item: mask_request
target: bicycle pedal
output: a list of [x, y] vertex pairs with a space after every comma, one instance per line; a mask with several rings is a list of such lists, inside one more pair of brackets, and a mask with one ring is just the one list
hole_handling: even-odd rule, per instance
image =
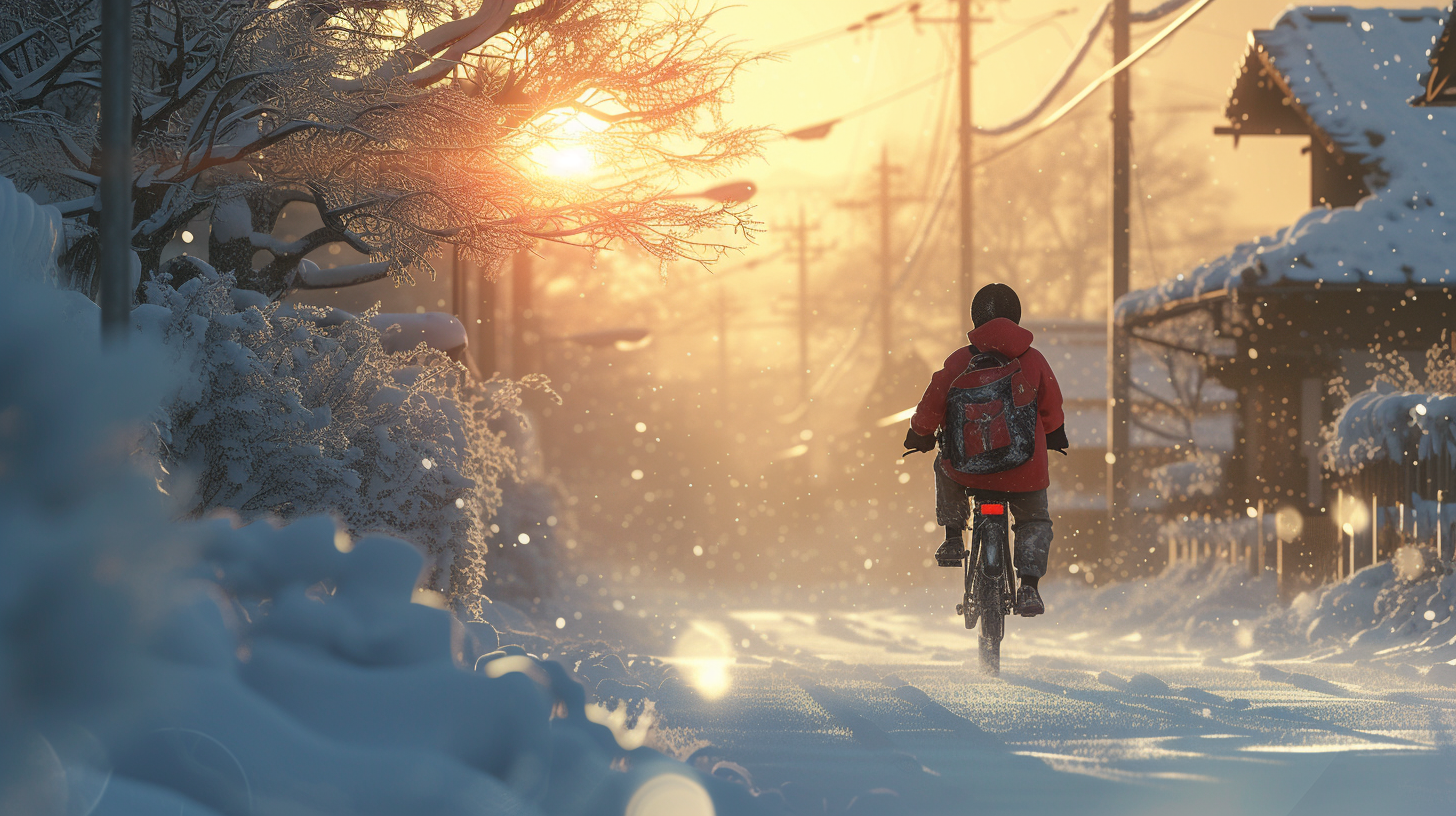
[[964, 558], [959, 558], [954, 560], [946, 559], [937, 559], [938, 566], [943, 567], [954, 567], [958, 568], [963, 566]]

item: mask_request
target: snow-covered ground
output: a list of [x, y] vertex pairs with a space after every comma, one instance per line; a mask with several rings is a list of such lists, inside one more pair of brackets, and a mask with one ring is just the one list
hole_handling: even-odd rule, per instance
[[[647, 735], [723, 778], [742, 778], [793, 813], [1065, 813], [1294, 814], [1447, 813], [1456, 792], [1456, 680], [1433, 665], [1432, 643], [1452, 641], [1449, 600], [1439, 621], [1379, 598], [1455, 594], [1456, 582], [1433, 574], [1398, 583], [1389, 564], [1378, 565], [1335, 587], [1285, 606], [1274, 602], [1272, 580], [1254, 581], [1236, 567], [1183, 564], [1157, 579], [1091, 589], [1066, 582], [1048, 585], [1049, 612], [1042, 619], [1011, 619], [999, 679], [979, 672], [975, 637], [951, 610], [958, 591], [959, 573], [945, 569], [944, 587], [881, 605], [870, 601], [839, 609], [787, 610], [749, 600], [693, 615], [675, 606], [673, 630], [631, 669], [579, 666], [602, 696], [644, 694], [652, 720]], [[1392, 633], [1392, 620], [1413, 616], [1421, 625]], [[1382, 631], [1388, 637], [1377, 650], [1368, 644]]]

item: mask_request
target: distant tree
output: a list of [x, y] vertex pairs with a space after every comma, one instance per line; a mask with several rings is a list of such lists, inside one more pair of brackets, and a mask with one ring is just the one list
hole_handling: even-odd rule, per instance
[[[750, 228], [740, 205], [703, 206], [668, 197], [685, 175], [714, 175], [755, 153], [758, 132], [728, 125], [721, 114], [733, 74], [750, 57], [712, 38], [706, 16], [679, 0], [464, 0], [137, 0], [133, 4], [135, 106], [132, 126], [135, 142], [133, 243], [146, 277], [157, 272], [164, 247], [185, 224], [211, 211], [210, 259], [217, 269], [276, 300], [295, 288], [347, 285], [390, 275], [403, 279], [446, 244], [483, 265], [539, 239], [597, 247], [618, 243], [634, 245], [664, 261], [686, 256], [712, 259], [721, 248], [693, 237], [710, 230]], [[69, 226], [63, 269], [78, 288], [94, 290], [98, 197], [99, 2], [95, 0], [5, 0], [0, 31], [0, 169], [40, 201], [59, 206]], [[291, 242], [271, 235], [283, 208], [298, 201], [316, 209], [323, 225]], [[371, 262], [321, 272], [301, 260], [329, 244], [347, 244]], [[549, 153], [566, 150], [589, 157], [595, 176], [575, 179], [549, 173]]]

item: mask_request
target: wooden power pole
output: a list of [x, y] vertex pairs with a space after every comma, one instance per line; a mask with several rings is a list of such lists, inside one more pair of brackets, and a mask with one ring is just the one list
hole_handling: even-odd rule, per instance
[[893, 350], [892, 299], [891, 269], [892, 265], [891, 184], [892, 167], [889, 162], [888, 146], [883, 143], [879, 174], [880, 248], [879, 299], [881, 334], [881, 356], [883, 365]]
[[[1115, 302], [1128, 292], [1130, 267], [1131, 104], [1130, 71], [1122, 70], [1112, 80], [1113, 109], [1112, 126], [1111, 254], [1107, 309], [1108, 379], [1108, 411], [1107, 492], [1110, 535], [1116, 535], [1116, 521], [1124, 508], [1127, 486], [1131, 410], [1130, 397], [1129, 348], [1125, 334], [1119, 331], [1115, 323]], [[1130, 53], [1130, 0], [1113, 0], [1112, 13], [1113, 65], [1120, 64]]]
[[798, 215], [797, 232], [798, 276], [798, 344], [799, 360], [800, 404], [807, 405], [809, 400], [810, 383], [809, 366], [809, 337], [810, 311], [808, 293], [808, 229], [804, 205], [800, 203]]
[[535, 323], [532, 301], [533, 279], [533, 258], [531, 250], [527, 248], [516, 251], [513, 259], [511, 289], [511, 360], [512, 376], [517, 378], [534, 371], [536, 363], [533, 352], [537, 338], [534, 331]]
[[97, 270], [100, 279], [99, 298], [103, 339], [110, 344], [125, 343], [130, 320], [132, 189], [131, 131], [132, 121], [131, 54], [132, 50], [131, 7], [129, 0], [103, 0], [101, 7], [101, 53], [100, 136], [101, 158], [99, 247]]
[[959, 163], [959, 192], [960, 214], [959, 238], [960, 248], [960, 319], [965, 329], [971, 329], [970, 308], [975, 292], [973, 220], [974, 211], [972, 154], [974, 131], [972, 116], [972, 19], [971, 0], [958, 0], [957, 23], [959, 38]]

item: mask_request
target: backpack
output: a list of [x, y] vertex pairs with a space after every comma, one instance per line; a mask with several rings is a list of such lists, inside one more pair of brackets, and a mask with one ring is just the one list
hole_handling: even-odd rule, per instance
[[947, 393], [941, 448], [941, 456], [954, 470], [968, 474], [990, 474], [1010, 470], [1031, 460], [1035, 451], [1038, 426], [1037, 391], [1025, 376], [1019, 359], [1010, 359], [998, 352], [977, 352], [968, 367], [954, 382]]

